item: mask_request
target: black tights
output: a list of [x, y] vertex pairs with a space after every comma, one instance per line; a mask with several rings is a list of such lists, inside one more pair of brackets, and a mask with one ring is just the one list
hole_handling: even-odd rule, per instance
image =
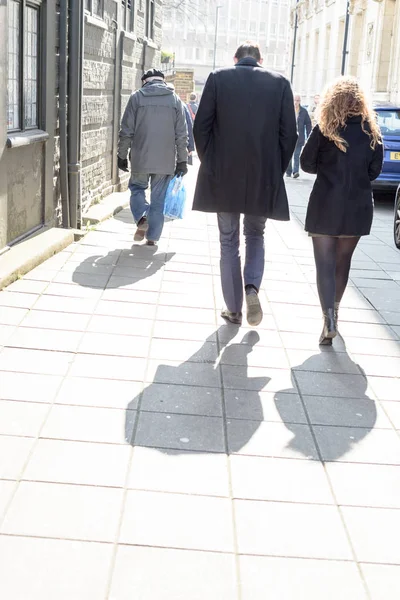
[[330, 308], [334, 308], [334, 303], [340, 303], [348, 282], [352, 256], [360, 238], [358, 237], [342, 238], [323, 236], [321, 237], [313, 237], [314, 256], [317, 270], [317, 282], [318, 292], [322, 309], [325, 311]]

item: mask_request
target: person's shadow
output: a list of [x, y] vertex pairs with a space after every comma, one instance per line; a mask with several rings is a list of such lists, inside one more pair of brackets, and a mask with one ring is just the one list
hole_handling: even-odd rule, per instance
[[[302, 399], [318, 445], [322, 460], [327, 461], [339, 460], [349, 452], [371, 432], [375, 425], [377, 417], [377, 410], [375, 401], [366, 395], [368, 382], [364, 372], [358, 364], [354, 363], [346, 352], [323, 352], [310, 357], [301, 364], [291, 369], [293, 388], [281, 390], [275, 394], [274, 401], [279, 414], [286, 427], [294, 434], [288, 446], [293, 450], [306, 456], [307, 442], [305, 428], [296, 426], [297, 418], [287, 410], [287, 394], [295, 392], [300, 389]], [[342, 372], [335, 373], [335, 369]]]
[[[238, 334], [238, 327], [231, 325], [224, 325], [206, 340], [200, 349], [187, 360], [177, 366], [165, 364], [158, 365], [153, 378], [153, 382], [137, 397], [130, 402], [126, 409], [125, 430], [125, 441], [133, 446], [142, 446], [156, 449], [164, 453], [176, 455], [180, 452], [237, 452], [247, 444], [263, 421], [263, 411], [259, 393], [270, 381], [270, 377], [247, 377], [247, 357], [259, 339], [259, 335], [254, 331], [245, 334], [239, 343], [228, 344]], [[222, 381], [225, 388], [234, 388], [237, 373], [240, 373], [240, 385], [242, 390], [248, 390], [248, 410], [257, 417], [249, 420], [230, 437], [227, 448], [224, 439], [224, 429], [222, 403]], [[137, 429], [134, 433], [132, 413], [139, 405], [140, 411]], [[221, 341], [218, 349], [216, 339]]]
[[140, 245], [134, 245], [131, 249], [115, 250], [111, 250], [106, 256], [96, 255], [86, 257], [74, 270], [72, 278], [73, 282], [85, 287], [102, 288], [118, 288], [150, 277], [156, 274], [176, 254], [173, 252], [168, 253], [159, 251], [157, 247], [151, 247]]

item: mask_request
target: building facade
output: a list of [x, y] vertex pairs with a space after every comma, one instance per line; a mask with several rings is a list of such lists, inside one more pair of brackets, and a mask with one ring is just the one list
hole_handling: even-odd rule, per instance
[[143, 70], [160, 64], [162, 0], [61, 0], [59, 4], [54, 0], [3, 0], [0, 4], [0, 36], [5, 41], [0, 48], [0, 76], [3, 84], [0, 89], [0, 250], [43, 227], [57, 225], [80, 227], [82, 214], [90, 204], [126, 186], [126, 176], [121, 180], [116, 164], [118, 133], [121, 114], [133, 89], [139, 86]]
[[287, 43], [289, 26], [290, 0], [185, 0], [178, 9], [171, 8], [167, 0], [165, 4], [163, 24], [163, 50], [174, 55], [176, 68], [194, 69], [197, 88], [201, 90], [208, 75], [213, 68], [231, 65], [235, 51], [240, 43], [247, 40], [257, 41], [260, 45], [265, 67], [284, 73], [287, 69]]
[[[400, 103], [399, 87], [400, 67], [400, 0], [301, 0], [297, 2], [293, 0], [291, 8], [291, 62], [288, 73], [293, 72], [293, 87], [302, 95], [304, 103], [311, 102], [314, 94], [320, 93], [328, 82], [342, 74], [357, 76], [374, 101]], [[296, 38], [294, 54], [293, 47]]]

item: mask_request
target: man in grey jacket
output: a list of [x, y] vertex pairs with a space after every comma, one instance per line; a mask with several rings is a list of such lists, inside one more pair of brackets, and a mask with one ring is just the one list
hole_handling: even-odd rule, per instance
[[[134, 237], [134, 241], [141, 241], [146, 237], [148, 245], [154, 245], [160, 239], [164, 222], [163, 214], [165, 197], [168, 185], [174, 174], [184, 176], [187, 172], [187, 158], [188, 134], [183, 103], [170, 87], [165, 83], [163, 73], [155, 69], [151, 69], [142, 76], [143, 87], [130, 96], [121, 124], [118, 151], [118, 167], [122, 170], [128, 172], [128, 153], [130, 149], [131, 175], [129, 186], [131, 193], [130, 207], [137, 227]], [[145, 191], [150, 183], [151, 191], [150, 204], [146, 199]]]

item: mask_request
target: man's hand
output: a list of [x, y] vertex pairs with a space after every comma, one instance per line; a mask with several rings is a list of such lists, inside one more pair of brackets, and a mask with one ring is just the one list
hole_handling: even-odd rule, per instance
[[175, 175], [179, 177], [182, 176], [186, 175], [188, 171], [187, 162], [180, 162], [176, 164]]
[[119, 169], [125, 172], [129, 172], [128, 164], [128, 160], [126, 158], [124, 159], [118, 156], [118, 161], [117, 161]]

